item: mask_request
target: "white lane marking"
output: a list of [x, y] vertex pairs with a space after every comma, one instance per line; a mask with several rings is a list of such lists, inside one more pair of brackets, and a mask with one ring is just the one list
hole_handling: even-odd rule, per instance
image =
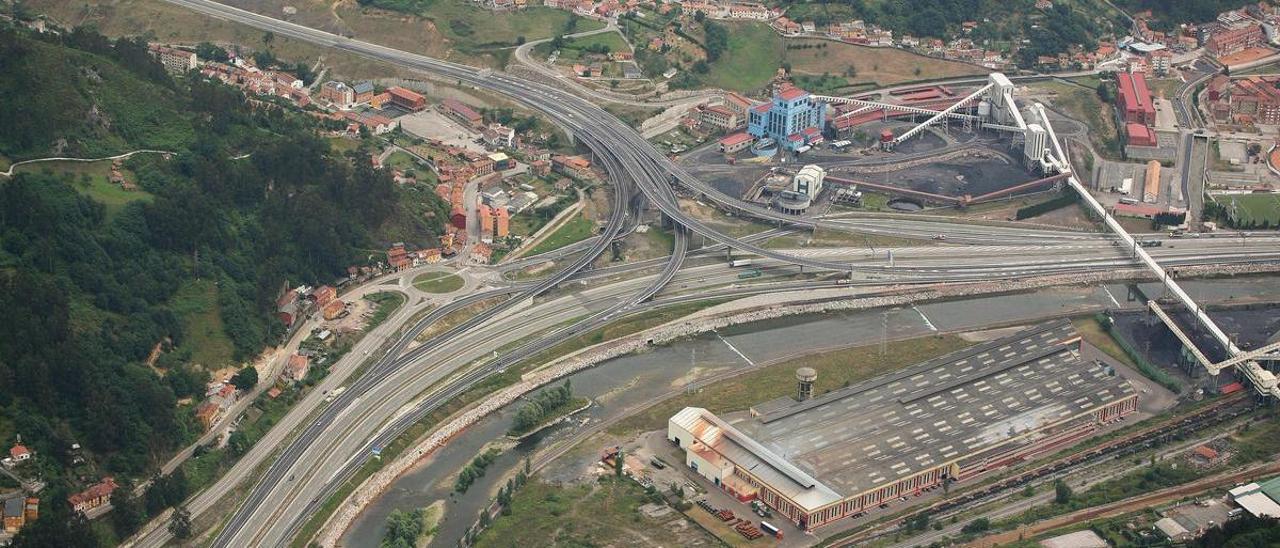
[[1122, 307], [1118, 301], [1105, 285], [1102, 285], [1103, 290], [1117, 308]]
[[755, 366], [756, 364], [749, 358], [717, 332], [716, 335], [724, 344], [741, 358], [750, 366]]
[[919, 315], [925, 323], [928, 328], [932, 331], [936, 332], [938, 330], [925, 314], [915, 305], [913, 303], [912, 307]]

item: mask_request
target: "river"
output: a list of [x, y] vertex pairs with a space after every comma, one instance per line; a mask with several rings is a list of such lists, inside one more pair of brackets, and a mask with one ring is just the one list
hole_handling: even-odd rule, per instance
[[[734, 327], [637, 354], [620, 357], [570, 376], [575, 395], [594, 399], [597, 404], [578, 416], [594, 422], [612, 419], [629, 408], [677, 390], [690, 379], [792, 358], [805, 354], [945, 332], [989, 327], [1114, 307], [1141, 308], [1145, 301], [1139, 297], [1129, 301], [1129, 288], [1121, 283], [1102, 286], [1051, 288], [1030, 293], [928, 303], [913, 306], [787, 318]], [[487, 504], [500, 479], [516, 468], [535, 449], [576, 434], [580, 426], [560, 426], [541, 434], [502, 454], [464, 496], [451, 493], [458, 471], [488, 443], [501, 439], [514, 417], [514, 405], [485, 418], [394, 482], [384, 495], [369, 505], [342, 538], [341, 546], [360, 547], [377, 546], [386, 528], [386, 519], [393, 510], [409, 510], [445, 500], [445, 511], [432, 547], [454, 547]], [[1280, 276], [1183, 282], [1185, 290], [1208, 303], [1275, 299], [1280, 293]], [[1139, 285], [1149, 297], [1160, 296], [1159, 283]]]

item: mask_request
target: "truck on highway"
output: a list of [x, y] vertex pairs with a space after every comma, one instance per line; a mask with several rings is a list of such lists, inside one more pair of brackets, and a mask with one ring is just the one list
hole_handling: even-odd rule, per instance
[[332, 402], [333, 400], [344, 392], [345, 392], [346, 388], [347, 387], [343, 386], [336, 389], [329, 393], [325, 399], [325, 402]]
[[743, 272], [738, 275], [738, 279], [747, 279], [761, 277], [763, 272], [758, 268]]
[[747, 266], [752, 266], [752, 259], [737, 259], [730, 262], [730, 267], [735, 268]]

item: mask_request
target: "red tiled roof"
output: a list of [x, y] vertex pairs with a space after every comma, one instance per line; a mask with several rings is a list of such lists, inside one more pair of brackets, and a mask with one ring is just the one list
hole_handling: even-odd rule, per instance
[[752, 139], [750, 135], [744, 132], [739, 132], [722, 138], [719, 142], [722, 146], [732, 146], [737, 145]]
[[779, 97], [785, 101], [791, 101], [802, 98], [808, 95], [808, 92], [799, 88], [793, 87], [787, 87], [779, 91]]
[[73, 507], [85, 502], [103, 497], [109, 497], [117, 487], [117, 485], [112, 477], [107, 476], [100, 482], [91, 486], [84, 491], [72, 495], [67, 498]]
[[385, 91], [393, 97], [397, 97], [412, 102], [425, 101], [425, 99], [422, 95], [402, 87], [391, 87]]

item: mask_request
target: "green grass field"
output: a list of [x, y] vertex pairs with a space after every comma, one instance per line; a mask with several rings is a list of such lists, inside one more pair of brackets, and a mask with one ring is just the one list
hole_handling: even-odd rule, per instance
[[890, 343], [882, 355], [879, 345], [871, 345], [814, 354], [773, 364], [713, 385], [696, 394], [683, 394], [666, 400], [621, 421], [609, 429], [610, 433], [621, 434], [658, 429], [665, 424], [668, 418], [686, 406], [698, 405], [720, 414], [748, 409], [752, 405], [790, 394], [792, 389], [794, 373], [798, 367], [811, 367], [817, 370], [822, 381], [814, 390], [821, 393], [880, 375], [966, 347], [971, 344], [956, 336], [944, 335], [925, 337]]
[[729, 24], [729, 40], [728, 49], [716, 62], [711, 64], [711, 71], [700, 79], [708, 86], [738, 91], [748, 91], [760, 89], [771, 80], [781, 65], [785, 47], [780, 37], [769, 27], [762, 23]]
[[1095, 90], [1058, 82], [1043, 82], [1035, 85], [1058, 94], [1057, 98], [1052, 101], [1053, 106], [1072, 118], [1087, 124], [1090, 129], [1088, 133], [1093, 146], [1103, 156], [1114, 159], [1120, 159], [1120, 143], [1111, 105], [1101, 101]]
[[527, 252], [526, 257], [552, 251], [587, 238], [591, 236], [595, 228], [594, 222], [582, 216], [578, 215], [562, 225]]
[[[155, 196], [142, 190], [126, 191], [118, 185], [110, 182], [109, 178], [111, 161], [85, 162], [43, 162], [18, 166], [16, 172], [32, 172], [37, 173], [47, 171], [63, 178], [80, 192], [105, 205], [108, 220], [118, 213], [127, 204], [134, 201], [151, 201]], [[132, 175], [125, 173], [126, 178]]]
[[[551, 38], [555, 35], [588, 31], [603, 28], [603, 24], [597, 21], [576, 16], [566, 11], [542, 7], [535, 7], [517, 12], [495, 12], [483, 9], [466, 0], [436, 0], [422, 3], [428, 5], [420, 10], [421, 14], [435, 21], [438, 29], [461, 49], [476, 48], [482, 49], [499, 44], [514, 45], [520, 36], [529, 41]], [[577, 21], [570, 33], [569, 21], [575, 17]]]
[[[389, 155], [383, 165], [388, 168], [403, 170], [419, 168], [416, 159], [407, 153], [402, 151], [396, 151]], [[428, 169], [422, 169], [422, 171], [431, 171]]]
[[711, 545], [709, 536], [695, 526], [679, 532], [663, 525], [674, 516], [652, 519], [640, 513], [637, 509], [650, 501], [641, 487], [632, 481], [611, 479], [596, 483], [561, 487], [538, 481], [531, 481], [517, 491], [513, 497], [510, 514], [497, 518], [489, 529], [479, 535], [475, 544], [477, 548], [513, 546], [514, 539], [520, 539], [519, 544], [531, 546], [677, 546], [694, 544]]
[[1237, 226], [1255, 228], [1273, 228], [1280, 227], [1280, 194], [1263, 194], [1219, 195], [1214, 198], [1223, 206]]
[[[560, 48], [560, 54], [557, 62], [561, 64], [579, 59], [589, 54], [589, 48], [607, 47], [609, 52], [624, 51], [632, 51], [618, 32], [607, 32], [588, 36], [566, 40], [564, 46]], [[554, 50], [548, 42], [535, 47], [537, 55], [544, 58]]]
[[445, 272], [429, 272], [420, 275], [415, 278], [413, 283], [415, 287], [422, 291], [430, 293], [450, 293], [463, 287], [465, 281], [459, 276]]
[[182, 323], [185, 337], [180, 346], [191, 350], [192, 362], [210, 371], [231, 363], [234, 352], [233, 344], [224, 330], [217, 297], [218, 288], [211, 280], [198, 280], [187, 283], [175, 293], [170, 302], [170, 307]]

